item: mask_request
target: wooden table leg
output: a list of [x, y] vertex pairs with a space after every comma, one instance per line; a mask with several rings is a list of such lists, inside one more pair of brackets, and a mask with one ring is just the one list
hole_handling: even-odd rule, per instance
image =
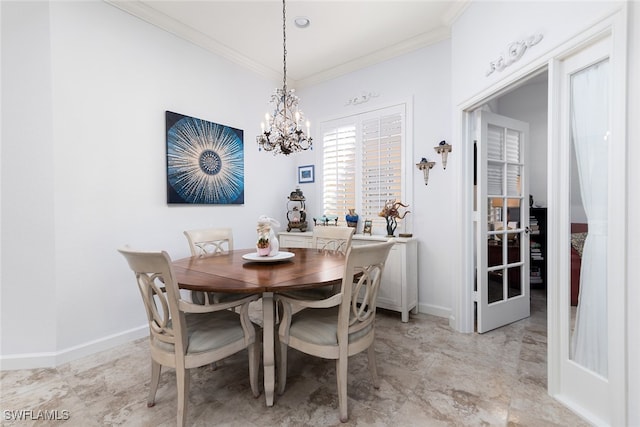
[[263, 358], [264, 380], [264, 386], [266, 402], [266, 406], [273, 406], [274, 399], [275, 379], [274, 340], [274, 301], [272, 292], [264, 292], [262, 296], [263, 306]]

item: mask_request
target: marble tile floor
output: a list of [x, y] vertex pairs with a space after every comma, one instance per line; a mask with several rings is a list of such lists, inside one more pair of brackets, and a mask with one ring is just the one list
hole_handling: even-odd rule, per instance
[[[546, 394], [546, 313], [544, 292], [532, 290], [532, 317], [485, 334], [460, 334], [451, 330], [446, 319], [423, 314], [413, 315], [408, 323], [401, 323], [398, 314], [381, 310], [378, 314], [376, 350], [381, 387], [377, 390], [371, 386], [367, 366], [366, 352], [350, 358], [348, 388], [350, 420], [341, 425], [338, 415], [334, 362], [318, 359], [290, 350], [287, 388], [284, 394], [276, 397], [274, 407], [266, 407], [263, 395], [253, 399], [249, 385], [246, 351], [223, 361], [214, 369], [210, 366], [192, 370], [187, 423], [194, 426], [485, 426], [585, 426], [589, 425]], [[171, 426], [175, 425], [177, 396], [173, 369], [163, 370], [155, 407], [147, 408], [146, 403], [150, 374], [147, 338], [53, 368], [0, 372], [0, 426]], [[57, 410], [61, 416], [68, 410], [69, 419], [56, 421], [14, 421], [6, 412], [31, 409], [35, 417], [38, 410]]]

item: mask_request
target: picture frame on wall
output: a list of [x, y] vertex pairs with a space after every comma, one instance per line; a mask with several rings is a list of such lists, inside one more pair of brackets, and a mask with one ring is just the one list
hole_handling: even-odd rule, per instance
[[298, 183], [302, 184], [303, 183], [313, 183], [314, 181], [314, 165], [307, 165], [305, 166], [299, 166], [298, 169]]

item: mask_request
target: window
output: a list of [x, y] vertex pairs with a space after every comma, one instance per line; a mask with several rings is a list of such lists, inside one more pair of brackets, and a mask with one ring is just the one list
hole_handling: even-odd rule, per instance
[[377, 216], [387, 200], [402, 200], [404, 186], [402, 162], [404, 150], [405, 130], [405, 105], [399, 105], [327, 122], [322, 123], [323, 147], [323, 208], [325, 214], [336, 215], [341, 219], [350, 208], [355, 208], [362, 219], [372, 219], [374, 227], [384, 227], [384, 219]]
[[336, 215], [340, 216], [350, 208], [356, 207], [356, 127], [354, 123], [334, 127], [323, 133], [323, 206], [325, 214]]

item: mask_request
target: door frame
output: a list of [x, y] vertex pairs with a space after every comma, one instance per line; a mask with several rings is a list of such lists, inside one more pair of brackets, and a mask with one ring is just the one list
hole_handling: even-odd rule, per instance
[[[450, 326], [459, 332], [474, 333], [474, 294], [473, 285], [475, 281], [474, 236], [474, 206], [473, 175], [474, 171], [472, 111], [507, 92], [521, 83], [543, 72], [549, 72], [548, 123], [548, 159], [553, 162], [555, 151], [551, 142], [558, 138], [560, 113], [558, 109], [559, 97], [557, 82], [552, 82], [559, 61], [607, 35], [613, 37], [613, 50], [616, 60], [612, 67], [612, 74], [617, 86], [613, 88], [612, 111], [613, 116], [612, 131], [626, 145], [626, 98], [623, 91], [626, 80], [627, 46], [627, 5], [623, 4], [619, 10], [538, 58], [455, 107], [454, 112], [454, 138], [460, 142], [461, 164], [458, 186], [459, 193], [458, 232], [456, 237], [458, 258], [463, 266], [454, 274], [453, 303]], [[548, 242], [547, 293], [548, 393], [586, 419], [592, 416], [588, 409], [575, 404], [564, 392], [561, 381], [562, 361], [562, 349], [570, 344], [562, 342], [559, 330], [568, 307], [561, 305], [561, 290], [557, 283], [563, 268], [554, 257], [559, 251], [558, 244], [552, 236]], [[626, 280], [614, 292], [608, 306], [617, 308], [608, 312], [610, 329], [616, 332], [609, 337], [610, 359], [609, 379], [612, 383], [609, 403], [611, 425], [626, 425], [628, 410], [628, 391], [626, 385], [627, 362], [625, 289], [627, 284]], [[549, 234], [559, 229], [560, 216], [550, 197], [548, 214]], [[547, 193], [551, 197], [558, 190], [552, 179], [557, 178], [549, 167]], [[617, 237], [625, 234], [627, 227], [627, 220], [611, 230]], [[626, 271], [626, 254], [618, 254], [622, 271]], [[626, 162], [622, 162], [616, 174], [627, 174]], [[626, 199], [621, 197], [621, 208], [626, 209]]]

